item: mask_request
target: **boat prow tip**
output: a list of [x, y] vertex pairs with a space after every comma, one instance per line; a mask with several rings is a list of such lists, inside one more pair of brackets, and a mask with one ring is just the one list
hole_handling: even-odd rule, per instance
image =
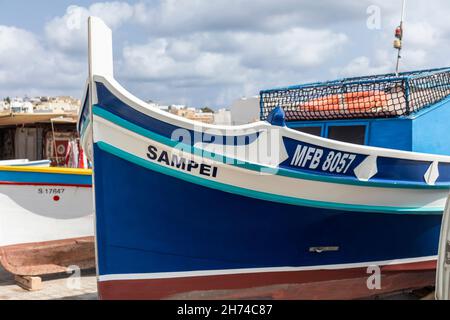
[[108, 77], [113, 77], [113, 59], [112, 36], [112, 31], [101, 18], [93, 16], [89, 16], [88, 20], [89, 48], [89, 71], [91, 80], [94, 75], [98, 75]]

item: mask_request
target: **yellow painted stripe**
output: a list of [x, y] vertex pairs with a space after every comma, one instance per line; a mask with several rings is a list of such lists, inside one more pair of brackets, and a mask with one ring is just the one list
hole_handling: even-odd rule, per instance
[[47, 173], [62, 174], [85, 175], [92, 175], [92, 170], [90, 169], [67, 168], [53, 167], [26, 167], [4, 166], [0, 166], [0, 171], [19, 172], [24, 172]]

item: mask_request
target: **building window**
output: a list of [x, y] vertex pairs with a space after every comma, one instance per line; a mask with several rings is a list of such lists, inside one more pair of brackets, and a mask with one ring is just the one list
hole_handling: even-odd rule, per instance
[[306, 133], [317, 136], [321, 136], [322, 127], [318, 126], [314, 126], [310, 127], [298, 127], [292, 129], [305, 133]]
[[328, 138], [344, 142], [348, 142], [350, 143], [363, 145], [365, 144], [365, 140], [366, 126], [362, 125], [357, 125], [353, 126], [328, 126]]

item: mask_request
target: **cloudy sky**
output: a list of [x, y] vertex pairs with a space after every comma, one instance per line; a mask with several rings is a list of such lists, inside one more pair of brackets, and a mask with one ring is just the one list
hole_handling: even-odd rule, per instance
[[[339, 0], [151, 0], [99, 2], [84, 0], [14, 0], [0, 0], [0, 96], [69, 95], [79, 97], [87, 74], [86, 47], [86, 20], [89, 15], [100, 16], [113, 29], [116, 79], [130, 91], [144, 100], [150, 99], [163, 103], [180, 103], [196, 106], [210, 106], [214, 108], [227, 106], [236, 98], [257, 94], [261, 89], [348, 76], [392, 72], [394, 68], [396, 53], [392, 47], [393, 31], [400, 18], [401, 0]], [[450, 0], [408, 0], [402, 70], [450, 66], [450, 23], [448, 16]]]

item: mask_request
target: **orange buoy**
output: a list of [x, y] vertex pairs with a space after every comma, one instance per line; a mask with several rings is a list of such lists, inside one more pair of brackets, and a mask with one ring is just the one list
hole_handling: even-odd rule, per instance
[[305, 111], [312, 112], [329, 111], [346, 113], [347, 112], [354, 113], [373, 112], [387, 105], [387, 96], [385, 92], [376, 90], [372, 90], [370, 91], [351, 92], [342, 94], [335, 94], [313, 99], [305, 103], [299, 105], [298, 108]]

